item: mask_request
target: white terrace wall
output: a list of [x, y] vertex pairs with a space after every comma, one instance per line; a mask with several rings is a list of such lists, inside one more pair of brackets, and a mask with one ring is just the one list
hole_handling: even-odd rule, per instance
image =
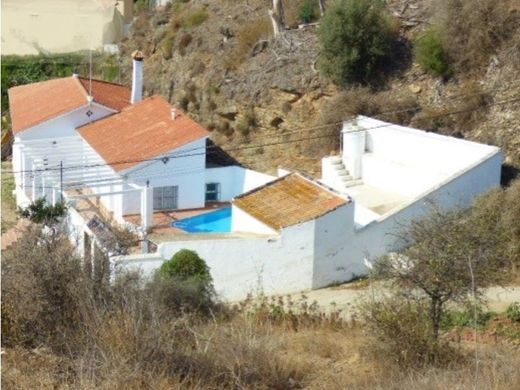
[[355, 250], [372, 259], [396, 248], [393, 233], [413, 219], [423, 216], [434, 206], [447, 209], [455, 207], [467, 208], [471, 205], [475, 197], [495, 187], [499, 186], [501, 165], [503, 158], [501, 153], [494, 153], [486, 159], [467, 168], [461, 175], [446, 180], [431, 190], [418, 196], [395, 212], [367, 225], [356, 231], [355, 244]]
[[498, 152], [498, 148], [472, 142], [395, 125], [376, 128], [386, 123], [368, 118], [363, 118], [357, 121], [360, 128], [370, 128], [366, 132], [366, 152], [362, 157], [362, 178], [365, 183], [393, 192], [414, 197], [476, 162], [492, 152]]
[[132, 269], [141, 269], [144, 274], [149, 276], [163, 263], [164, 259], [168, 259], [181, 249], [188, 249], [196, 251], [207, 263], [210, 269], [216, 291], [223, 298], [229, 300], [237, 300], [245, 298], [249, 293], [281, 294], [292, 293], [312, 288], [313, 262], [314, 243], [313, 238], [315, 222], [311, 221], [283, 229], [280, 235], [274, 236], [242, 237], [230, 235], [226, 238], [217, 238], [197, 239], [163, 243], [159, 245], [158, 250], [159, 257], [155, 254], [149, 255], [144, 260], [142, 256], [125, 256], [115, 261], [115, 268]]
[[355, 203], [349, 203], [331, 212], [326, 214], [315, 220], [314, 233], [314, 257], [313, 278], [312, 289], [324, 287], [333, 284], [350, 280], [366, 273], [363, 257], [359, 250], [355, 250], [356, 244], [354, 217]]

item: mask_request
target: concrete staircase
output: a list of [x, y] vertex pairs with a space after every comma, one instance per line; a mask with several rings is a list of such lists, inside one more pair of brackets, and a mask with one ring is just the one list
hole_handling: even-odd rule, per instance
[[330, 156], [330, 162], [334, 171], [337, 176], [338, 189], [345, 189], [362, 184], [364, 182], [360, 179], [354, 179], [346, 168], [340, 156]]

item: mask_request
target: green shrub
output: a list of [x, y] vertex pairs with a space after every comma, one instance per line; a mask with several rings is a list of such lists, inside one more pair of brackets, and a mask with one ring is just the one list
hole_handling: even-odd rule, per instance
[[162, 42], [162, 53], [164, 58], [169, 60], [172, 56], [173, 52], [173, 48], [175, 37], [175, 33], [168, 33]]
[[200, 25], [207, 20], [208, 16], [207, 12], [206, 11], [202, 9], [198, 9], [187, 14], [184, 18], [182, 23], [183, 27], [188, 28], [195, 27]]
[[196, 252], [186, 249], [182, 249], [173, 256], [170, 260], [163, 263], [159, 270], [160, 274], [168, 278], [174, 278], [183, 281], [196, 280], [205, 283], [211, 283], [212, 279], [210, 274], [209, 269], [204, 260], [200, 258]]
[[[475, 317], [474, 308], [468, 305], [469, 306], [461, 310], [448, 310], [443, 314], [442, 321], [441, 325], [443, 329], [448, 330], [454, 327], [462, 328], [465, 327], [475, 327]], [[492, 312], [483, 311], [482, 307], [478, 306], [477, 309], [476, 328], [479, 329], [485, 328], [488, 323], [496, 314]]]
[[448, 62], [447, 56], [442, 44], [440, 36], [433, 30], [429, 30], [415, 42], [414, 52], [417, 63], [425, 70], [436, 75], [446, 77], [450, 75], [451, 71]]
[[338, 0], [329, 7], [322, 18], [318, 32], [321, 49], [321, 54], [319, 65], [321, 72], [337, 84], [344, 86], [351, 83], [360, 83], [371, 84], [378, 81], [384, 72], [384, 64], [390, 60], [395, 35], [390, 22], [385, 13], [382, 2], [378, 0]]
[[299, 17], [300, 21], [304, 23], [308, 23], [312, 22], [317, 19], [317, 10], [318, 6], [316, 0], [304, 0], [301, 4], [299, 10]]
[[512, 321], [516, 322], [520, 322], [520, 302], [515, 302], [511, 304], [507, 307], [506, 313], [507, 317]]

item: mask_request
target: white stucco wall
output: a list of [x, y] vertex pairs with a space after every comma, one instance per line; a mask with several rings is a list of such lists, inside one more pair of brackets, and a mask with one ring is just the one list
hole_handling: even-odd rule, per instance
[[232, 207], [232, 219], [231, 230], [234, 232], [248, 232], [260, 234], [278, 234], [278, 232], [272, 228], [265, 224], [260, 221], [233, 204]]
[[143, 260], [143, 256], [125, 256], [116, 261], [116, 267], [127, 269], [140, 269], [147, 276], [151, 275], [162, 263], [164, 259], [168, 259], [181, 249], [190, 249], [196, 251], [207, 263], [214, 281], [214, 285], [217, 292], [222, 298], [229, 300], [243, 299], [250, 293], [258, 294], [260, 292], [267, 294], [290, 293], [312, 288], [313, 262], [313, 236], [314, 224], [313, 221], [285, 228], [279, 236], [273, 236], [214, 238], [162, 243], [158, 248], [159, 258], [154, 253]]
[[276, 177], [238, 166], [229, 166], [225, 167], [211, 168], [206, 169], [205, 178], [205, 183], [220, 183], [221, 197], [220, 201], [230, 201], [236, 196], [262, 185], [275, 179]]
[[[15, 135], [15, 141], [21, 141], [48, 138], [55, 138], [72, 136], [77, 133], [75, 129], [90, 122], [94, 121], [115, 113], [116, 112], [96, 103], [90, 105], [86, 103], [83, 107], [72, 111], [63, 115], [41, 123], [23, 131]], [[89, 117], [85, 114], [90, 110], [94, 114]]]
[[[146, 162], [119, 173], [127, 176], [129, 181], [137, 186], [144, 187], [149, 181], [149, 187], [178, 186], [178, 208], [184, 209], [204, 207], [205, 201], [205, 156], [203, 153], [205, 146], [205, 138], [190, 143], [166, 153], [165, 156], [173, 156], [165, 163], [160, 160], [150, 162]], [[123, 215], [140, 213], [140, 192], [131, 192], [120, 196], [118, 202], [122, 202], [121, 208]], [[125, 186], [125, 189], [136, 188], [131, 186]]]

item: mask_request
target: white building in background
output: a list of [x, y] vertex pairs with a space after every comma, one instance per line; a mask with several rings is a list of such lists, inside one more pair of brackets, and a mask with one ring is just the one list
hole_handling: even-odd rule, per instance
[[128, 32], [133, 20], [133, 0], [17, 0], [2, 0], [2, 31], [1, 29], [2, 55], [29, 55], [72, 52], [81, 50], [102, 49], [112, 50], [113, 46], [119, 43]]
[[[145, 244], [144, 253], [110, 257], [115, 269], [137, 269], [149, 276], [165, 261], [181, 249], [192, 249], [208, 262], [217, 292], [225, 299], [242, 299], [249, 293], [283, 294], [318, 288], [352, 279], [366, 273], [365, 258], [374, 258], [395, 249], [392, 231], [427, 212], [431, 201], [442, 207], [468, 207], [476, 196], [499, 184], [502, 156], [499, 148], [390, 124], [361, 116], [344, 124], [341, 136], [341, 154], [322, 158], [322, 179], [317, 180], [298, 173], [283, 173], [277, 178], [247, 169], [235, 163], [221, 164], [212, 154], [216, 147], [208, 143], [208, 132], [182, 112], [158, 96], [142, 99], [142, 55], [136, 51], [132, 91], [119, 85], [73, 77], [12, 88], [9, 92], [14, 136], [13, 161], [18, 205], [24, 205], [43, 195], [51, 203], [63, 197], [69, 204], [70, 235], [77, 240], [79, 249], [87, 256], [96, 240], [96, 228], [100, 219], [126, 225], [143, 234], [157, 249], [150, 254]], [[228, 210], [211, 210], [228, 203]], [[160, 218], [167, 221], [167, 227], [157, 224]]]

